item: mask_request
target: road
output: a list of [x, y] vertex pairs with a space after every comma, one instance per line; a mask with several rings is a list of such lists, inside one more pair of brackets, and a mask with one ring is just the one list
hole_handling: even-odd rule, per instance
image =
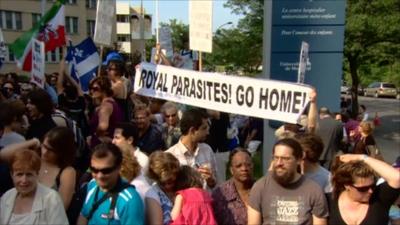
[[395, 99], [387, 98], [376, 98], [359, 96], [359, 104], [364, 104], [366, 107], [369, 114], [370, 119], [374, 118], [376, 111], [381, 119], [381, 125], [377, 127], [374, 132], [374, 136], [376, 140], [378, 146], [381, 151], [384, 158], [388, 163], [393, 163], [396, 157], [400, 156], [400, 101]]

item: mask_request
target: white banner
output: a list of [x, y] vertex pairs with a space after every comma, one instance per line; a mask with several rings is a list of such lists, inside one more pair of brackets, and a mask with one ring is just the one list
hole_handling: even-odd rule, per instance
[[94, 42], [98, 44], [109, 46], [111, 46], [112, 42], [113, 26], [115, 26], [116, 22], [115, 18], [116, 10], [116, 4], [115, 0], [97, 0], [97, 7], [96, 18], [94, 38]]
[[298, 78], [297, 82], [300, 83], [304, 83], [305, 79], [305, 73], [307, 65], [308, 58], [309, 44], [303, 41], [301, 46], [301, 50], [300, 54], [298, 72]]
[[212, 0], [189, 0], [189, 33], [190, 49], [205, 52], [212, 53]]
[[231, 113], [282, 121], [292, 123], [297, 123], [298, 118], [307, 106], [312, 88], [306, 85], [269, 80], [224, 75], [216, 73], [201, 72], [193, 71], [166, 66], [147, 63], [142, 62], [137, 68], [134, 85], [134, 89], [137, 94], [153, 97], [190, 105]]
[[45, 72], [44, 74], [45, 68], [45, 60], [44, 43], [35, 39], [32, 43], [32, 62], [31, 79], [30, 81], [38, 86], [42, 88], [44, 88], [45, 80]]

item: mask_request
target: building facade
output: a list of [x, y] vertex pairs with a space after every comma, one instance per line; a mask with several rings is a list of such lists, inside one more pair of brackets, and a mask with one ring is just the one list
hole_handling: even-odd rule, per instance
[[[22, 71], [17, 68], [13, 53], [9, 51], [8, 46], [16, 40], [22, 34], [32, 28], [33, 25], [41, 19], [41, 0], [0, 0], [0, 23], [8, 53], [3, 66], [0, 70], [0, 73], [16, 72], [18, 74], [29, 74], [26, 72]], [[66, 33], [73, 44], [77, 44], [88, 36], [93, 36], [94, 32], [96, 16], [96, 4], [97, 0], [66, 0], [65, 7], [65, 19]], [[59, 63], [63, 55], [63, 49], [57, 49], [54, 51], [46, 53], [46, 73], [58, 72]], [[50, 9], [53, 4], [54, 0], [48, 0], [46, 3], [46, 11]]]

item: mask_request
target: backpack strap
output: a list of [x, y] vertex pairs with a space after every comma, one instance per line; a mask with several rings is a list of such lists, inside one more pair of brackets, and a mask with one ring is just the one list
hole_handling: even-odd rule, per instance
[[[120, 178], [116, 187], [108, 192], [100, 199], [93, 204], [87, 218], [88, 221], [92, 218], [94, 213], [102, 203], [106, 200], [111, 197], [111, 203], [109, 211], [109, 214], [110, 218], [113, 218], [114, 213], [118, 196], [120, 192], [127, 188], [131, 187], [135, 187], [134, 186], [128, 183], [122, 183], [122, 182], [121, 178]], [[98, 196], [99, 188], [98, 186], [95, 192], [94, 200], [96, 200]]]

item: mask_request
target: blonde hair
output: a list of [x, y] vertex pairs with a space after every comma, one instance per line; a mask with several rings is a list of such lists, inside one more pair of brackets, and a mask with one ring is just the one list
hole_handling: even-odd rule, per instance
[[131, 181], [139, 175], [141, 168], [140, 164], [138, 162], [136, 157], [132, 156], [132, 153], [129, 151], [122, 151], [123, 158], [122, 160], [120, 172], [120, 175], [124, 178], [129, 181]]
[[370, 122], [366, 121], [362, 121], [359, 125], [360, 129], [361, 127], [361, 132], [367, 135], [371, 134], [373, 132], [374, 128], [373, 124]]
[[149, 160], [148, 177], [153, 180], [159, 183], [160, 182], [165, 181], [172, 177], [177, 175], [179, 171], [180, 167], [179, 161], [178, 160], [175, 156], [170, 153], [161, 151], [155, 151], [150, 155]]

